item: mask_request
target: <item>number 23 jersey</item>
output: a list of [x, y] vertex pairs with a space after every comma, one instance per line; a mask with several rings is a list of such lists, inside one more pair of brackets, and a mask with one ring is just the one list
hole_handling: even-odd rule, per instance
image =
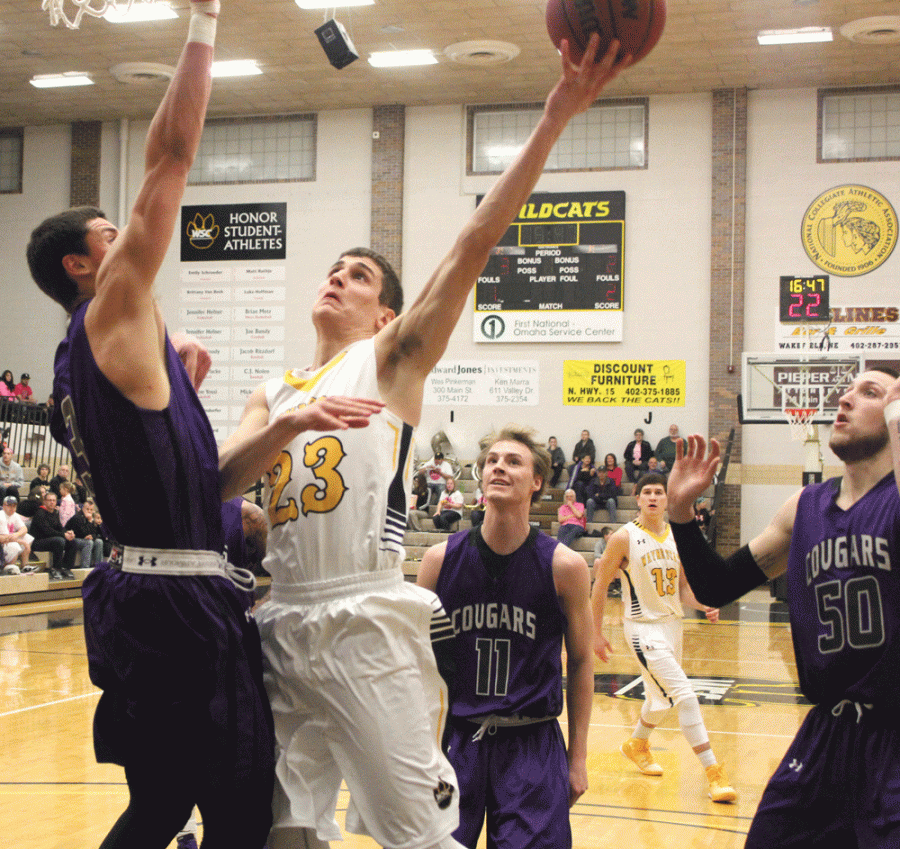
[[[403, 540], [406, 524], [406, 494], [409, 490], [412, 428], [386, 409], [371, 417], [368, 427], [327, 432], [305, 431], [288, 443], [268, 472], [264, 495], [270, 526], [265, 564], [275, 584], [298, 585], [314, 590], [320, 585], [329, 587], [357, 575], [398, 568], [404, 558]], [[293, 370], [265, 384], [270, 420], [331, 395], [379, 399], [374, 343], [371, 339], [353, 344], [316, 371]]]

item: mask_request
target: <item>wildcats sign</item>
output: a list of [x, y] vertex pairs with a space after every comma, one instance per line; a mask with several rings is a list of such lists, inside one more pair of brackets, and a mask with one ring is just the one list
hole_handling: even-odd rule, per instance
[[284, 259], [286, 255], [286, 203], [183, 206], [181, 220], [181, 262], [203, 261]]
[[496, 246], [476, 284], [473, 337], [476, 342], [622, 341], [625, 193], [621, 191], [600, 192], [540, 193], [532, 195], [520, 210], [518, 216]]

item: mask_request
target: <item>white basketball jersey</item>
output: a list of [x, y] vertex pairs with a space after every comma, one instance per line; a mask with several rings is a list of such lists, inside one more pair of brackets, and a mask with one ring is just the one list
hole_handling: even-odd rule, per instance
[[666, 523], [662, 536], [657, 536], [645, 528], [637, 520], [624, 525], [629, 535], [628, 563], [623, 568], [624, 577], [623, 590], [623, 613], [626, 618], [645, 621], [653, 621], [683, 616], [679, 590], [681, 564], [670, 526]]
[[[368, 427], [327, 432], [304, 431], [285, 447], [268, 473], [264, 496], [270, 524], [265, 565], [276, 585], [299, 585], [314, 592], [322, 585], [333, 588], [336, 581], [373, 572], [398, 568], [404, 557], [403, 541], [407, 516], [407, 494], [410, 490], [412, 446], [412, 427], [385, 409], [371, 417]], [[288, 371], [283, 378], [270, 379], [266, 384], [269, 420], [330, 395], [379, 399], [374, 342], [370, 339], [355, 343], [315, 372]]]

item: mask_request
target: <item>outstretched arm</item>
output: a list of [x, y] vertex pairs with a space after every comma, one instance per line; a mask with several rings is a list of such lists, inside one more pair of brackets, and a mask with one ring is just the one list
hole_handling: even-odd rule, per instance
[[517, 157], [484, 198], [446, 256], [408, 310], [380, 331], [376, 338], [380, 384], [389, 408], [413, 425], [419, 422], [424, 381], [442, 355], [476, 280], [486, 265], [491, 250], [501, 238], [536, 185], [550, 151], [571, 119], [588, 108], [607, 84], [630, 63], [630, 56], [616, 63], [619, 42], [614, 41], [600, 61], [595, 62], [599, 38], [594, 35], [579, 65], [572, 63], [567, 42], [562, 42], [562, 76], [547, 99], [542, 118]]
[[188, 39], [171, 82], [151, 124], [147, 137], [144, 178], [128, 222], [120, 232], [107, 228], [101, 234], [110, 246], [95, 272], [95, 296], [86, 316], [86, 330], [99, 368], [124, 395], [140, 406], [159, 409], [168, 403], [169, 387], [165, 364], [163, 325], [153, 299], [152, 286], [173, 235], [188, 175], [200, 141], [211, 85], [210, 73], [218, 0], [191, 3], [192, 17]]
[[704, 605], [719, 607], [736, 599], [767, 580], [778, 576], [786, 570], [792, 532], [800, 493], [796, 493], [781, 507], [765, 530], [745, 546], [726, 559], [717, 554], [702, 535], [693, 513], [693, 505], [696, 499], [711, 483], [719, 462], [719, 444], [713, 439], [707, 454], [705, 440], [700, 435], [690, 435], [687, 452], [681, 439], [676, 440], [676, 458], [667, 486], [670, 523], [686, 578], [697, 600]]

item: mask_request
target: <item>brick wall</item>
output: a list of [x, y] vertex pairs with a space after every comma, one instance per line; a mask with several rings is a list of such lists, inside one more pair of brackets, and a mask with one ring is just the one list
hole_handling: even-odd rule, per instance
[[101, 121], [77, 122], [71, 125], [71, 173], [70, 206], [99, 206], [101, 126]]
[[371, 246], [385, 257], [399, 274], [401, 267], [402, 253], [403, 197], [405, 130], [405, 107], [401, 105], [376, 106], [373, 110]]
[[[741, 354], [743, 350], [747, 111], [747, 89], [725, 89], [713, 91], [711, 234], [710, 350], [709, 373], [709, 432], [724, 445], [731, 428], [735, 426], [735, 438], [731, 453], [731, 463], [741, 463], [741, 428], [737, 419], [736, 399], [740, 390]], [[740, 546], [741, 489], [739, 484], [725, 484], [717, 511], [717, 550], [726, 555]]]

